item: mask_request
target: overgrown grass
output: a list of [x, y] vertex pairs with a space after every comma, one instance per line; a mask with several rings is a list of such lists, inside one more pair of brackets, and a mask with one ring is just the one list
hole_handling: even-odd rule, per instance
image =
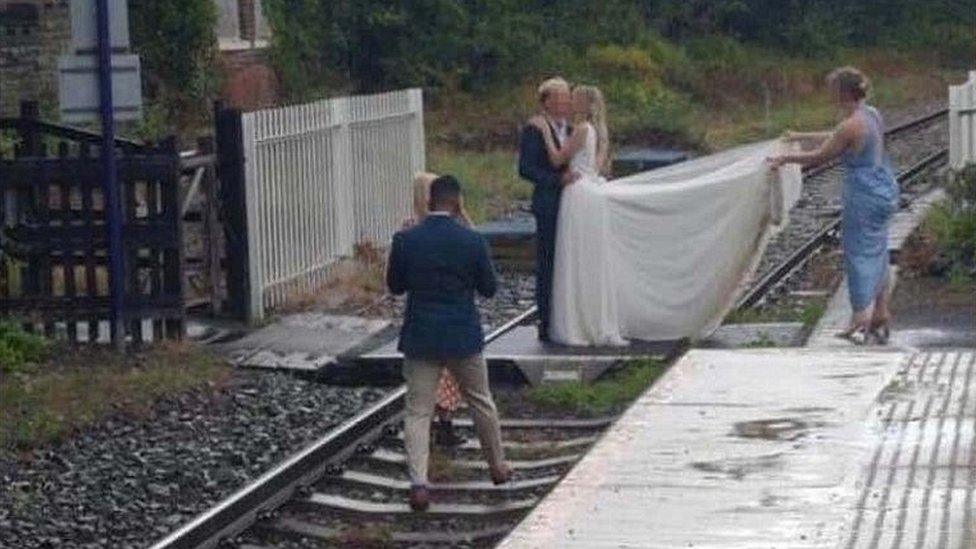
[[527, 200], [531, 195], [531, 187], [529, 183], [519, 178], [517, 171], [517, 158], [513, 152], [496, 151], [490, 152], [469, 152], [441, 148], [432, 150], [429, 156], [430, 171], [439, 174], [451, 174], [459, 179], [463, 187], [466, 208], [475, 223], [480, 223], [497, 217], [508, 212], [515, 200]]
[[826, 307], [826, 298], [817, 298], [805, 302], [802, 307], [797, 307], [795, 303], [788, 302], [761, 308], [752, 308], [737, 310], [730, 313], [725, 320], [725, 324], [746, 324], [784, 322], [802, 322], [806, 329], [812, 328], [822, 315]]
[[884, 50], [844, 50], [833, 57], [812, 59], [794, 58], [782, 53], [742, 45], [727, 38], [699, 39], [680, 45], [650, 35], [638, 45], [593, 47], [580, 56], [570, 56], [549, 73], [537, 75], [521, 83], [474, 94], [445, 88], [431, 91], [426, 116], [430, 170], [457, 175], [465, 186], [466, 203], [477, 223], [506, 212], [513, 198], [527, 198], [532, 187], [517, 177], [515, 152], [520, 124], [537, 109], [533, 92], [538, 80], [557, 72], [574, 81], [598, 85], [606, 94], [613, 147], [636, 145], [691, 149], [705, 152], [781, 135], [787, 129], [804, 131], [831, 129], [839, 117], [825, 90], [824, 77], [835, 66], [852, 63], [863, 69], [873, 80], [872, 102], [884, 111], [944, 99], [947, 84], [962, 79], [964, 73], [942, 68], [930, 52], [907, 53]]
[[[838, 119], [825, 89], [824, 76], [833, 68], [846, 63], [861, 67], [875, 83], [871, 101], [883, 110], [944, 97], [947, 83], [963, 79], [963, 72], [944, 69], [931, 52], [899, 52], [888, 50], [841, 50], [834, 56], [823, 58], [796, 58], [783, 53], [741, 44], [728, 38], [701, 38], [679, 45], [649, 34], [639, 45], [594, 47], [582, 55], [568, 58], [552, 70], [574, 81], [598, 85], [606, 93], [611, 134], [616, 145], [631, 144], [680, 146], [708, 150], [775, 136], [787, 129], [829, 129]], [[540, 74], [518, 85], [476, 94], [440, 89], [431, 99], [427, 115], [428, 136], [432, 149], [483, 151], [497, 148], [514, 149], [519, 125], [535, 108], [534, 87], [546, 74]]]
[[58, 441], [70, 433], [91, 426], [112, 413], [146, 414], [158, 399], [209, 384], [218, 384], [228, 377], [231, 371], [217, 358], [188, 344], [176, 343], [163, 343], [143, 352], [122, 355], [109, 350], [97, 349], [66, 349], [53, 354], [47, 361], [17, 372], [0, 374], [0, 451], [24, 450]]
[[539, 386], [531, 388], [527, 393], [528, 400], [543, 408], [569, 412], [582, 416], [597, 416], [618, 412], [650, 386], [666, 369], [663, 362], [655, 360], [631, 361], [621, 369], [594, 383], [573, 382]]

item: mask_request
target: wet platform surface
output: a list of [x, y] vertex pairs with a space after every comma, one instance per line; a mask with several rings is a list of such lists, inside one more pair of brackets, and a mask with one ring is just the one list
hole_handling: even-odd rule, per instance
[[499, 546], [504, 548], [697, 547], [946, 547], [957, 549], [976, 547], [976, 500], [976, 358], [971, 350], [915, 353], [893, 350], [695, 350], [688, 353], [654, 386], [642, 395], [554, 490]]

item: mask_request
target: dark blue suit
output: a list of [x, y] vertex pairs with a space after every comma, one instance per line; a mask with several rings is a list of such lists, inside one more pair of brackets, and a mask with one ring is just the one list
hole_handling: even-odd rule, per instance
[[397, 295], [407, 292], [406, 310], [398, 348], [407, 358], [431, 360], [467, 358], [480, 352], [483, 347], [483, 331], [474, 298], [475, 291], [485, 297], [492, 297], [498, 287], [486, 242], [479, 233], [464, 227], [450, 217], [430, 214], [421, 224], [394, 235], [387, 273], [387, 283], [391, 291]]
[[543, 137], [538, 128], [529, 124], [522, 129], [519, 148], [519, 175], [533, 183], [532, 209], [536, 222], [536, 249], [535, 269], [536, 283], [535, 294], [539, 317], [541, 334], [548, 337], [557, 222], [562, 189], [561, 180], [562, 169], [555, 168], [551, 165]]

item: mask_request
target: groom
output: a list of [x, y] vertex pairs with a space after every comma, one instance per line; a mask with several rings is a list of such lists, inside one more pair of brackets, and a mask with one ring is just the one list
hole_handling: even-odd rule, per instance
[[479, 234], [455, 221], [461, 211], [461, 192], [459, 182], [452, 176], [441, 176], [430, 184], [429, 215], [418, 225], [397, 233], [393, 239], [387, 274], [387, 284], [393, 295], [408, 294], [405, 315], [398, 348], [405, 356], [403, 374], [407, 382], [406, 409], [404, 424], [409, 476], [411, 480], [410, 505], [416, 511], [426, 510], [429, 502], [428, 486], [429, 430], [435, 404], [437, 384], [443, 368], [449, 369], [458, 382], [471, 411], [482, 450], [489, 464], [490, 477], [497, 484], [507, 482], [512, 473], [504, 459], [498, 415], [489, 387], [486, 363], [482, 355], [483, 333], [474, 298], [475, 292], [489, 299], [496, 292], [497, 282], [486, 243]]
[[[571, 171], [554, 167], [550, 163], [542, 133], [533, 124], [526, 124], [521, 133], [519, 149], [519, 175], [533, 184], [532, 211], [536, 221], [536, 282], [535, 293], [539, 322], [539, 339], [545, 342], [549, 341], [550, 311], [557, 221], [562, 188], [574, 182], [579, 176]], [[572, 102], [569, 84], [564, 79], [556, 77], [545, 81], [538, 87], [538, 99], [542, 113], [547, 121], [557, 147], [561, 147], [573, 130], [567, 121], [572, 111]]]

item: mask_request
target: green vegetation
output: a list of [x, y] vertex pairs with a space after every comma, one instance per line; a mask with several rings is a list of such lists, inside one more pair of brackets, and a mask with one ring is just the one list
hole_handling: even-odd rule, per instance
[[516, 168], [517, 159], [513, 153], [505, 151], [494, 151], [481, 153], [466, 151], [451, 152], [443, 149], [435, 149], [428, 154], [429, 170], [439, 174], [452, 174], [459, 178], [464, 190], [465, 206], [474, 223], [480, 223], [497, 217], [508, 212], [515, 200], [526, 200], [530, 197], [531, 187], [518, 176]]
[[[157, 399], [225, 379], [230, 371], [216, 357], [186, 345], [170, 343], [158, 345], [143, 353], [122, 355], [106, 349], [74, 349], [69, 353], [51, 353], [48, 360], [23, 367], [11, 373], [5, 368], [0, 377], [0, 451], [14, 451], [28, 449], [59, 440], [72, 432], [92, 425], [112, 413], [146, 414]], [[34, 359], [40, 358], [35, 350], [42, 348], [35, 340], [29, 348], [35, 349]], [[20, 342], [21, 335], [13, 338]]]
[[593, 383], [573, 382], [538, 386], [530, 389], [527, 393], [528, 400], [543, 408], [569, 412], [582, 416], [596, 416], [619, 412], [646, 389], [665, 371], [666, 367], [662, 362], [654, 360], [642, 360], [629, 362], [621, 369]]
[[216, 37], [217, 9], [215, 2], [201, 2], [197, 0], [129, 0], [129, 10], [133, 48], [140, 55], [146, 104], [145, 118], [136, 131], [137, 136], [146, 139], [156, 139], [169, 134], [180, 134], [182, 130], [192, 130], [204, 125], [209, 118], [211, 106], [217, 87], [216, 71], [217, 51]]
[[[430, 128], [435, 143], [467, 150], [502, 143], [511, 148], [516, 125], [533, 106], [533, 85], [546, 75], [561, 74], [575, 81], [597, 83], [607, 91], [612, 132], [620, 142], [670, 141], [687, 145], [720, 145], [751, 136], [775, 134], [789, 126], [823, 125], [831, 115], [823, 98], [812, 99], [828, 69], [842, 62], [859, 64], [879, 80], [878, 101], [884, 105], [906, 94], [903, 84], [920, 67], [929, 78], [925, 88], [944, 90], [942, 81], [931, 82], [932, 67], [964, 68], [976, 48], [971, 33], [976, 17], [965, 0], [938, 0], [922, 4], [908, 0], [813, 0], [801, 6], [769, 0], [527, 0], [455, 0], [328, 2], [317, 0], [269, 0], [264, 3], [273, 32], [273, 56], [291, 102], [339, 93], [372, 92], [407, 86], [423, 86], [432, 112]], [[705, 134], [705, 122], [719, 130], [715, 138]], [[888, 86], [883, 75], [891, 75], [900, 85]], [[922, 83], [907, 88], [910, 96]]]
[[924, 229], [930, 233], [934, 238], [938, 253], [950, 279], [959, 284], [963, 284], [976, 277], [976, 164], [971, 164], [959, 173], [951, 175], [945, 187], [948, 196], [946, 201], [936, 206], [926, 220]]
[[21, 327], [11, 320], [0, 320], [0, 374], [6, 375], [27, 370], [37, 363], [45, 359], [50, 347], [46, 339], [23, 331]]
[[764, 307], [735, 310], [730, 313], [725, 320], [725, 324], [746, 324], [780, 322], [802, 322], [805, 329], [811, 329], [823, 314], [826, 307], [826, 299], [819, 298], [806, 301], [800, 306], [788, 300], [779, 304]]

